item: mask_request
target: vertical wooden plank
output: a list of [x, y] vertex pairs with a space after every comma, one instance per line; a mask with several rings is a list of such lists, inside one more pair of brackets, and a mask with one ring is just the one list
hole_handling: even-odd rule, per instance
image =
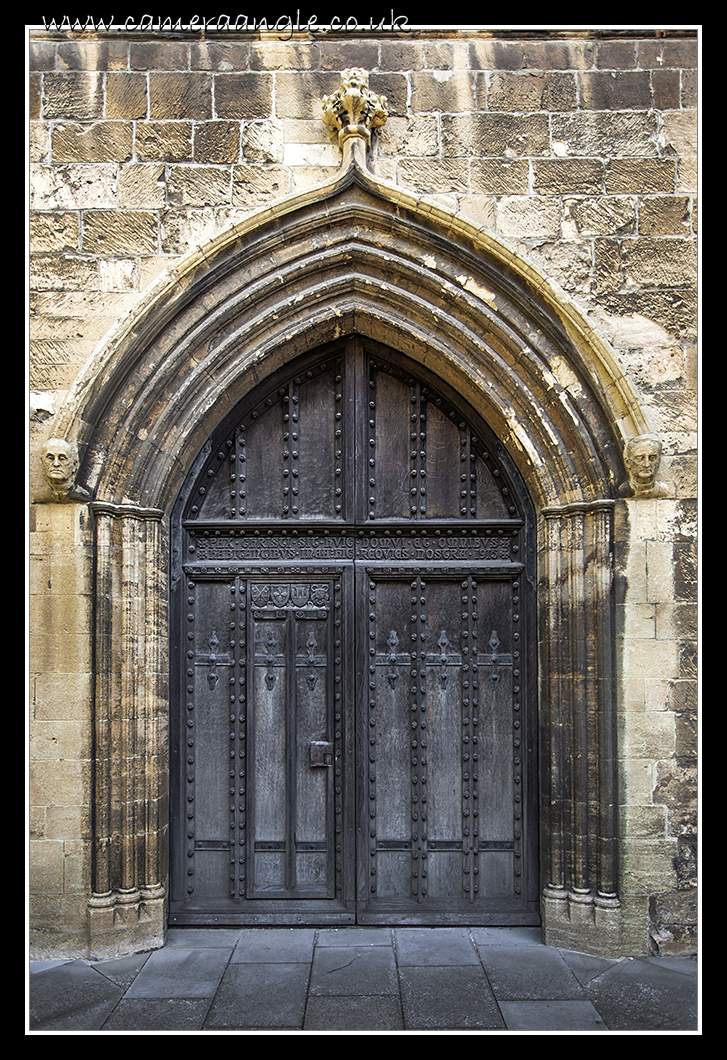
[[371, 380], [375, 385], [369, 391], [368, 408], [361, 410], [369, 426], [367, 445], [370, 476], [374, 480], [373, 493], [375, 504], [370, 512], [370, 518], [409, 518], [411, 505], [411, 489], [416, 489], [411, 480], [410, 467], [411, 435], [416, 436], [418, 429], [418, 415], [409, 386], [383, 371], [372, 371]]
[[286, 621], [278, 619], [260, 619], [254, 622], [254, 659], [251, 720], [248, 754], [252, 759], [251, 795], [248, 814], [250, 837], [253, 854], [253, 893], [269, 890], [284, 890], [286, 885], [286, 814], [289, 795], [287, 781], [287, 689], [288, 666]]
[[295, 735], [296, 747], [294, 829], [289, 841], [294, 845], [297, 893], [301, 895], [333, 896], [333, 877], [330, 844], [331, 808], [329, 794], [333, 765], [315, 767], [311, 766], [311, 746], [316, 740], [333, 745], [329, 714], [330, 682], [328, 622], [298, 617], [295, 622]]

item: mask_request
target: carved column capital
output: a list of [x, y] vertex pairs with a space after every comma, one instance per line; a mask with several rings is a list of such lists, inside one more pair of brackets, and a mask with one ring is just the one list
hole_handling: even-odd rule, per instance
[[341, 89], [322, 100], [324, 122], [330, 130], [338, 135], [339, 144], [343, 145], [344, 141], [350, 137], [359, 137], [364, 138], [367, 148], [370, 144], [371, 130], [384, 124], [388, 118], [387, 98], [378, 96], [369, 89], [369, 75], [364, 69], [352, 68], [341, 72]]

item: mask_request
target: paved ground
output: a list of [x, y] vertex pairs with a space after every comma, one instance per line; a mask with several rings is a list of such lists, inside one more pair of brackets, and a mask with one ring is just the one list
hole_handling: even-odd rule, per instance
[[484, 1031], [579, 1032], [610, 1031], [695, 1032], [698, 1028], [697, 962], [687, 958], [648, 958], [608, 960], [542, 946], [539, 928], [350, 928], [339, 929], [171, 929], [164, 949], [107, 961], [31, 962], [28, 1027], [30, 1032], [83, 1031], [254, 1031], [267, 1033], [289, 1031]]

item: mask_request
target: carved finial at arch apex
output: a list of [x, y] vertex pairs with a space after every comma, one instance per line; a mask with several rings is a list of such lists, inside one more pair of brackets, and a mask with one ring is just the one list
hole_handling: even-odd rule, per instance
[[623, 483], [619, 490], [621, 496], [644, 498], [657, 498], [669, 496], [669, 489], [666, 483], [657, 479], [662, 453], [662, 443], [656, 435], [646, 434], [629, 439], [624, 447], [624, 462], [628, 475], [628, 482]]
[[341, 72], [341, 88], [336, 92], [322, 99], [323, 120], [327, 127], [338, 135], [339, 145], [349, 137], [356, 136], [363, 138], [369, 147], [371, 138], [371, 130], [384, 124], [388, 117], [387, 97], [378, 96], [369, 89], [369, 74], [361, 68], [351, 68]]
[[61, 438], [51, 438], [43, 444], [40, 456], [41, 464], [46, 483], [45, 487], [34, 495], [32, 503], [64, 503], [85, 502], [90, 499], [90, 494], [84, 489], [76, 485], [75, 480], [79, 465], [78, 451], [76, 445]]

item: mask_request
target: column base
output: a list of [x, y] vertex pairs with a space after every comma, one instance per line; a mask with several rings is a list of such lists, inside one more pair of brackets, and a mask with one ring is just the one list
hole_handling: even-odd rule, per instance
[[546, 945], [611, 958], [622, 956], [622, 912], [620, 902], [615, 895], [595, 895], [591, 892], [562, 890], [547, 887], [542, 896], [543, 939]]
[[101, 895], [93, 895], [88, 904], [88, 923], [89, 951], [92, 958], [110, 958], [163, 947], [165, 941], [167, 921], [167, 902], [165, 889], [161, 886], [140, 890], [116, 891]]

